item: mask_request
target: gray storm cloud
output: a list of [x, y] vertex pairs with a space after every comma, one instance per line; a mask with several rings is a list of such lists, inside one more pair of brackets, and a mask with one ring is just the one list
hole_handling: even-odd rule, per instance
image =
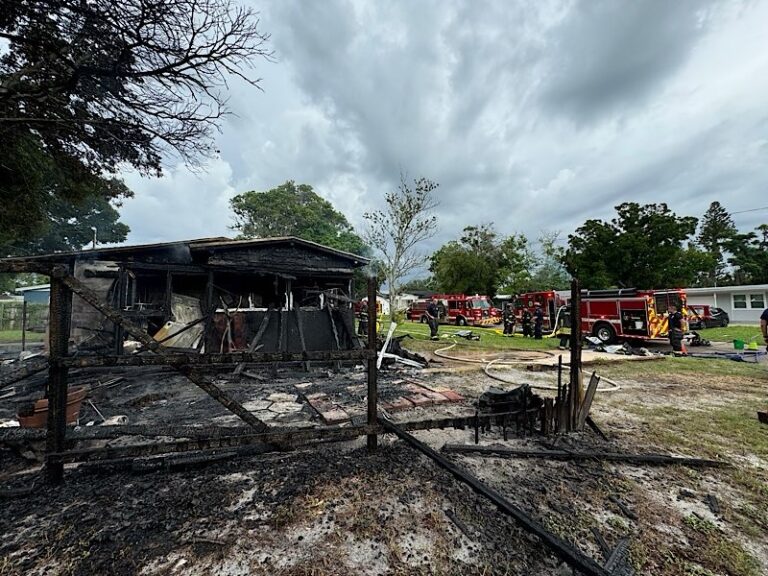
[[[613, 206], [623, 201], [667, 202], [678, 212], [699, 216], [714, 199], [733, 211], [765, 205], [768, 140], [768, 40], [762, 26], [768, 19], [768, 2], [567, 2], [371, 2], [335, 0], [326, 2], [284, 1], [256, 2], [265, 30], [270, 31], [278, 62], [258, 65], [264, 93], [233, 81], [229, 104], [235, 115], [225, 122], [219, 143], [221, 154], [206, 173], [191, 176], [183, 166], [172, 166], [164, 179], [152, 181], [128, 175], [137, 198], [126, 203], [124, 214], [135, 242], [226, 234], [231, 219], [226, 206], [231, 195], [250, 189], [264, 190], [290, 179], [311, 184], [360, 227], [363, 212], [381, 205], [383, 194], [396, 185], [401, 169], [413, 177], [426, 176], [440, 183], [439, 233], [427, 250], [457, 236], [465, 225], [493, 221], [502, 233], [523, 232], [534, 238], [543, 230], [573, 231], [585, 218], [610, 218]], [[768, 219], [768, 212], [743, 214], [737, 224], [746, 228]]]

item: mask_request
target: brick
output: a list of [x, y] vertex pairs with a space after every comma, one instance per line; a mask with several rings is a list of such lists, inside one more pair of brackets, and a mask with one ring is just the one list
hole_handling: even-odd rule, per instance
[[330, 410], [321, 412], [321, 416], [324, 421], [328, 424], [333, 424], [345, 422], [349, 420], [349, 415], [345, 411], [337, 407]]
[[465, 400], [464, 397], [452, 390], [449, 389], [442, 391], [443, 397], [444, 395], [449, 402], [461, 402]]
[[413, 394], [405, 397], [410, 401], [416, 406], [428, 406], [434, 403], [431, 399], [422, 394]]
[[411, 408], [415, 405], [407, 399], [402, 397], [399, 397], [388, 404], [391, 406], [391, 410], [394, 411], [406, 410]]
[[436, 404], [440, 404], [448, 402], [447, 397], [443, 394], [430, 390], [425, 389], [421, 394], [432, 400]]

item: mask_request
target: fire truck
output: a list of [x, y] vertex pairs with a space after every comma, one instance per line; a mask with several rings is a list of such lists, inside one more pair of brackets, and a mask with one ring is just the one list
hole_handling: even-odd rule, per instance
[[[686, 318], [687, 314], [687, 301], [685, 291], [681, 289], [651, 290], [629, 289], [587, 290], [581, 292], [581, 330], [583, 334], [595, 336], [605, 343], [612, 343], [619, 338], [624, 339], [650, 340], [668, 337], [668, 307], [674, 304]], [[552, 321], [563, 307], [569, 304], [569, 294], [551, 291], [520, 294], [516, 302], [516, 315], [521, 315], [524, 308], [532, 310], [536, 302], [541, 303], [545, 316], [545, 329], [552, 331]], [[683, 328], [688, 329], [684, 322]]]
[[[458, 326], [470, 325], [475, 326], [484, 326], [501, 324], [501, 311], [493, 306], [493, 302], [487, 296], [481, 295], [468, 296], [461, 294], [438, 294], [431, 297], [436, 299], [439, 312], [438, 321], [443, 324], [454, 324]], [[406, 312], [407, 319], [424, 323], [427, 322], [426, 309], [430, 302], [431, 298], [418, 300], [409, 306]]]

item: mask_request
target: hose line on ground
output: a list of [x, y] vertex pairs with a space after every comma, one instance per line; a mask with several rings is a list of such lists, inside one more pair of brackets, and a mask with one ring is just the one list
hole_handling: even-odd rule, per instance
[[[433, 352], [438, 357], [449, 360], [459, 362], [477, 364], [483, 365], [483, 370], [485, 374], [491, 378], [504, 383], [514, 385], [518, 384], [491, 373], [490, 369], [494, 366], [499, 367], [511, 367], [522, 363], [534, 361], [542, 358], [529, 355], [527, 357], [523, 355], [517, 360], [513, 360], [502, 358], [498, 358], [491, 360], [487, 360], [483, 358], [465, 358], [448, 355], [445, 352], [456, 347], [458, 342], [454, 341], [451, 345], [438, 349]], [[603, 377], [602, 376], [599, 382], [609, 384], [612, 388], [604, 388], [598, 387], [598, 392], [614, 392], [621, 389], [620, 385], [613, 381]], [[556, 354], [546, 351], [538, 351], [515, 349], [514, 352], [531, 353], [554, 357]], [[542, 384], [528, 384], [533, 388], [549, 390], [558, 390], [557, 386]], [[569, 366], [569, 363], [563, 363], [564, 366]]]

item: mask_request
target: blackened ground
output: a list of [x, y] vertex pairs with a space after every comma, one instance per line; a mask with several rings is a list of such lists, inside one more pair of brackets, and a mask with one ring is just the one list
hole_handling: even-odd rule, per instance
[[[558, 563], [543, 546], [515, 527], [510, 520], [401, 442], [386, 444], [371, 456], [362, 448], [346, 451], [337, 447], [266, 458], [232, 461], [195, 471], [166, 474], [99, 474], [75, 470], [68, 473], [63, 487], [43, 488], [28, 497], [4, 501], [0, 513], [0, 574], [281, 574], [415, 574], [556, 574]], [[515, 486], [498, 486], [513, 497], [523, 493]]]

